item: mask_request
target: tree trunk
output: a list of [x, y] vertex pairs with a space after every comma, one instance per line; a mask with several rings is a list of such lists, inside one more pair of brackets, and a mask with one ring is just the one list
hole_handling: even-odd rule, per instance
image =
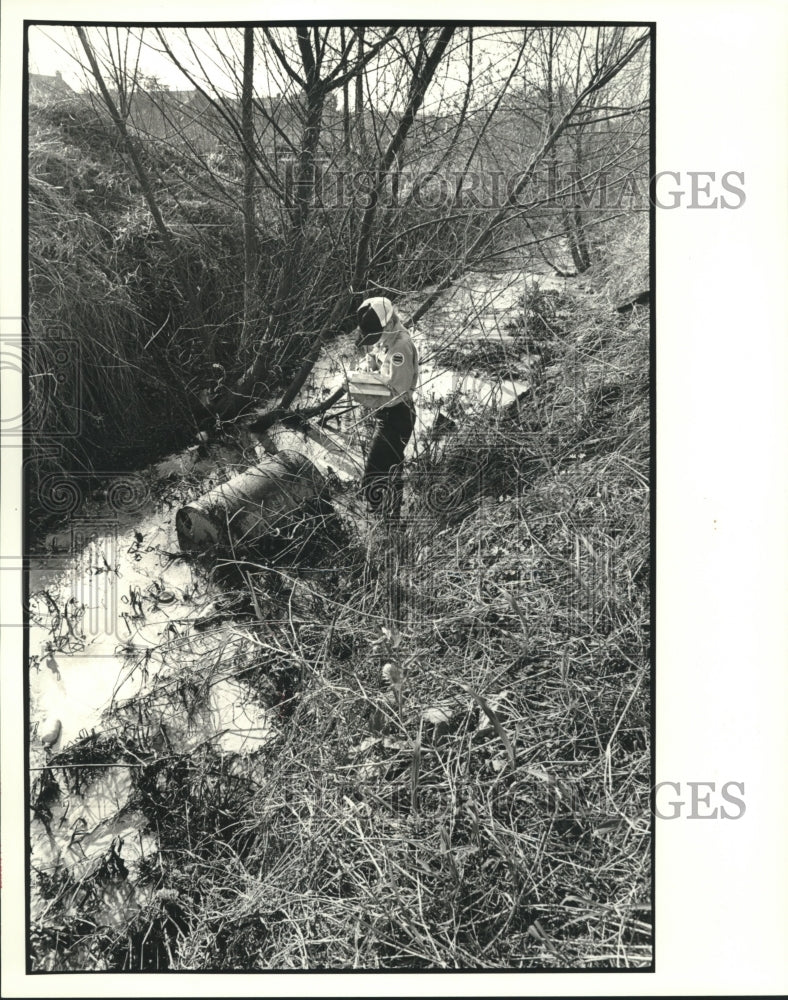
[[377, 168], [375, 184], [369, 195], [369, 202], [362, 218], [352, 285], [352, 292], [355, 297], [359, 295], [366, 280], [369, 261], [369, 254], [373, 225], [375, 220], [380, 193], [387, 174], [404, 144], [417, 113], [422, 104], [430, 83], [447, 47], [455, 29], [451, 27], [443, 28], [431, 54], [426, 59], [421, 70], [414, 75], [406, 108], [398, 126]]
[[[345, 155], [349, 155], [351, 146], [350, 141], [350, 117], [349, 94], [349, 81], [345, 80], [342, 85], [342, 110], [343, 132], [343, 148]], [[345, 28], [340, 26], [340, 46], [342, 51], [345, 52], [346, 42]], [[343, 63], [343, 71], [347, 71], [347, 60], [345, 59]]]
[[256, 279], [257, 275], [257, 247], [255, 225], [255, 172], [254, 155], [255, 141], [253, 107], [254, 29], [247, 26], [244, 30], [244, 50], [242, 96], [242, 127], [244, 159], [243, 215], [244, 255], [243, 319], [243, 341], [248, 343], [257, 313]]
[[[359, 157], [365, 159], [366, 152], [366, 133], [364, 115], [364, 96], [363, 92], [364, 76], [363, 72], [359, 72], [355, 80], [355, 123]], [[365, 29], [360, 27], [357, 33], [358, 55], [356, 60], [360, 66], [363, 61]]]
[[[265, 332], [252, 363], [238, 382], [232, 397], [249, 396], [265, 390], [264, 374], [273, 361], [272, 350], [287, 327], [291, 311], [295, 280], [300, 271], [299, 267], [305, 244], [305, 227], [309, 216], [314, 193], [315, 173], [315, 156], [319, 142], [325, 92], [321, 84], [314, 84], [307, 92], [307, 109], [302, 138], [298, 170], [295, 183], [295, 205], [288, 237], [288, 246], [285, 260], [281, 269], [275, 297]], [[234, 405], [228, 396], [227, 406]]]
[[[582, 273], [588, 270], [591, 265], [590, 253], [587, 238], [585, 232], [585, 223], [580, 205], [576, 202], [573, 209], [572, 218], [574, 233], [574, 241], [577, 247], [579, 263], [578, 273]], [[582, 177], [583, 151], [581, 135], [582, 130], [578, 129], [575, 145], [575, 170], [578, 177]]]
[[[548, 109], [548, 135], [553, 131], [555, 116], [555, 98], [553, 84], [554, 38], [554, 29], [550, 26], [548, 40], [547, 87]], [[548, 183], [548, 199], [553, 203], [556, 193], [557, 167], [557, 160], [554, 146], [547, 161]]]

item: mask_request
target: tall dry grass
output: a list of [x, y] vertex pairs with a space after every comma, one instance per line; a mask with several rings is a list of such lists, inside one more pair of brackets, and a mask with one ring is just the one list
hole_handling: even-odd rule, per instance
[[[34, 518], [46, 510], [47, 497], [39, 497], [38, 486], [52, 471], [107, 474], [132, 468], [178, 443], [192, 427], [194, 380], [206, 367], [184, 350], [183, 335], [177, 336], [183, 313], [171, 267], [152, 236], [150, 223], [139, 209], [121, 163], [114, 159], [110, 140], [87, 148], [71, 144], [57, 127], [33, 114], [31, 122], [28, 218], [29, 355], [28, 366], [31, 398], [29, 511]], [[155, 273], [154, 288], [145, 279]], [[148, 254], [139, 253], [140, 241]]]
[[[589, 283], [566, 295], [540, 382], [520, 409], [476, 416], [410, 470], [408, 511], [402, 532], [377, 527], [344, 548], [321, 556], [332, 577], [246, 564], [243, 590], [255, 609], [251, 656], [231, 662], [277, 723], [270, 743], [251, 756], [222, 753], [208, 745], [186, 754], [154, 735], [166, 730], [176, 702], [197, 711], [213, 679], [229, 662], [203, 662], [173, 674], [167, 697], [156, 696], [113, 717], [136, 756], [134, 805], [144, 812], [159, 852], [133, 871], [137, 903], [123, 929], [91, 933], [67, 921], [56, 943], [50, 925], [39, 928], [36, 962], [71, 969], [98, 962], [115, 969], [557, 969], [647, 968], [651, 962], [651, 758], [648, 312], [637, 311], [624, 320], [611, 310], [607, 287]], [[101, 870], [91, 880], [47, 887], [56, 914], [71, 904], [80, 914], [115, 875]], [[141, 719], [148, 728], [145, 747], [136, 735]]]

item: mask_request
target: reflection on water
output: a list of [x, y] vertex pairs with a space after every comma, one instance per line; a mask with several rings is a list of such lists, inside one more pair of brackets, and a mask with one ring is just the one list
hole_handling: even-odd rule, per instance
[[[181, 557], [174, 528], [174, 514], [187, 493], [201, 494], [224, 462], [227, 478], [234, 471], [225, 448], [217, 448], [203, 461], [190, 451], [163, 461], [151, 471], [152, 493], [140, 509], [128, 514], [95, 501], [74, 512], [68, 531], [54, 532], [30, 563], [30, 778], [33, 800], [43, 804], [31, 821], [32, 916], [40, 916], [46, 904], [36, 892], [37, 875], [65, 866], [77, 880], [87, 876], [116, 851], [129, 872], [128, 885], [107, 887], [104, 911], [95, 918], [111, 924], [138, 904], [133, 885], [136, 866], [158, 846], [141, 812], [131, 806], [133, 754], [123, 749], [166, 738], [177, 754], [209, 742], [226, 753], [249, 754], [272, 736], [269, 712], [249, 698], [248, 689], [233, 677], [245, 659], [256, 654], [241, 626], [221, 623], [197, 633], [192, 623], [221, 591], [209, 577]], [[184, 678], [197, 677], [191, 702], [183, 699]], [[111, 755], [97, 752], [102, 740], [115, 749]], [[234, 454], [237, 466], [249, 464], [245, 457]]]

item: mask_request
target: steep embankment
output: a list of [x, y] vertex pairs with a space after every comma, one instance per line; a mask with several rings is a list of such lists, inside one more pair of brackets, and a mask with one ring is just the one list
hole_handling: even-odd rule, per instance
[[[182, 443], [193, 433], [196, 393], [217, 376], [209, 363], [225, 361], [231, 344], [236, 344], [240, 311], [239, 266], [241, 251], [237, 214], [204, 192], [206, 182], [179, 152], [150, 140], [142, 152], [177, 252], [177, 267], [153, 221], [133, 174], [122, 158], [113, 124], [100, 118], [86, 101], [75, 99], [64, 104], [30, 108], [28, 242], [31, 419], [32, 479], [27, 506], [32, 515], [46, 514], [48, 496], [39, 495], [39, 485], [53, 470], [103, 475], [136, 468]], [[196, 287], [199, 321], [188, 311], [186, 285]], [[214, 357], [203, 349], [208, 338]]]

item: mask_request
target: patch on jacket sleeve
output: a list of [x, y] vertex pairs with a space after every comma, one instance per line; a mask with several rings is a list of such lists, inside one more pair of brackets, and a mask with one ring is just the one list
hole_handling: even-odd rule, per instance
[[395, 366], [401, 366], [404, 362], [404, 355], [400, 352], [395, 352], [391, 358], [391, 363]]

